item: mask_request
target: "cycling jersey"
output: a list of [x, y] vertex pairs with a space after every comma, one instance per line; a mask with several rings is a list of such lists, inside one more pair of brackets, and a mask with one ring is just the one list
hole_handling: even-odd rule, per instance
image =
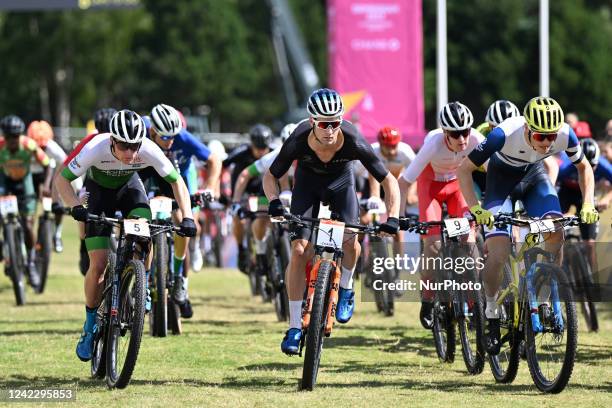
[[[558, 133], [557, 138], [546, 153], [538, 153], [525, 139], [525, 118], [521, 116], [507, 119], [494, 129], [483, 142], [472, 151], [468, 157], [477, 166], [483, 165], [484, 161], [489, 160], [487, 172], [487, 190], [484, 198], [483, 207], [495, 214], [499, 212], [512, 212], [513, 206], [510, 194], [522, 200], [528, 215], [532, 217], [542, 217], [550, 214], [561, 215], [561, 209], [557, 194], [548, 177], [544, 168], [543, 162], [545, 158], [562, 151], [567, 153], [572, 163], [576, 164], [582, 160], [583, 155], [577, 138], [572, 129], [565, 123]], [[486, 237], [497, 235], [509, 235], [510, 228], [497, 228], [491, 229], [485, 227]]]
[[80, 141], [76, 147], [72, 150], [64, 160], [63, 163], [64, 166], [68, 166], [69, 163], [78, 155], [85, 145], [95, 137], [99, 135], [99, 133], [95, 132], [88, 135]]
[[[56, 168], [57, 163], [61, 163], [65, 160], [67, 156], [62, 147], [58, 143], [53, 140], [49, 140], [47, 146], [41, 149], [48, 155], [50, 160], [48, 165], [52, 168]], [[32, 158], [31, 171], [34, 174], [44, 173], [44, 169], [37, 160], [33, 159]]]
[[270, 167], [278, 155], [280, 151], [280, 147], [268, 153], [263, 156], [247, 167], [249, 175], [252, 177], [258, 176], [264, 174]]
[[115, 189], [125, 184], [132, 176], [134, 172], [151, 166], [169, 183], [175, 182], [178, 178], [178, 174], [173, 165], [154, 142], [148, 139], [143, 139], [141, 146], [133, 162], [125, 165], [113, 155], [111, 149], [111, 133], [105, 133], [97, 136], [82, 146], [81, 151], [74, 157], [63, 171], [62, 176], [71, 181], [87, 172], [87, 177], [103, 187]]
[[50, 162], [49, 158], [41, 148], [37, 144], [34, 140], [24, 136], [20, 136], [19, 143], [19, 149], [14, 152], [10, 152], [6, 146], [6, 142], [4, 138], [0, 139], [0, 165], [3, 169], [5, 175], [12, 180], [17, 181], [24, 179], [27, 175], [31, 173], [31, 161], [33, 156], [43, 167], [49, 166]]
[[[234, 149], [223, 162], [223, 168], [233, 167], [231, 171], [231, 182], [232, 196], [233, 194], [236, 182], [241, 172], [250, 165], [257, 159], [253, 155], [252, 150], [249, 144], [244, 144]], [[244, 191], [249, 194], [258, 194], [263, 195], [262, 181], [261, 177], [251, 178]]]
[[456, 171], [465, 158], [480, 143], [484, 140], [484, 137], [474, 129], [471, 130], [466, 149], [460, 152], [454, 152], [448, 146], [442, 129], [436, 129], [429, 132], [425, 138], [423, 145], [409, 166], [403, 171], [401, 176], [409, 183], [413, 183], [424, 170], [428, 166], [432, 167], [433, 174], [433, 180], [443, 182], [455, 180], [457, 176]]
[[[579, 190], [580, 187], [578, 181], [578, 173], [576, 168], [565, 154], [561, 154], [561, 163], [559, 167], [559, 173], [557, 178], [560, 188], [565, 188], [573, 190]], [[605, 157], [601, 156], [599, 159], [598, 165], [593, 169], [595, 181], [606, 180], [612, 184], [612, 165]]]
[[[401, 141], [397, 146], [397, 153], [394, 157], [390, 158], [383, 155], [381, 150], [380, 143], [376, 142], [371, 145], [377, 157], [379, 157], [383, 163], [394, 176], [394, 177], [398, 178], [401, 173], [415, 158], [415, 154], [412, 148], [407, 144]], [[355, 174], [360, 176], [367, 177], [368, 173], [364, 166], [359, 162], [355, 162]]]

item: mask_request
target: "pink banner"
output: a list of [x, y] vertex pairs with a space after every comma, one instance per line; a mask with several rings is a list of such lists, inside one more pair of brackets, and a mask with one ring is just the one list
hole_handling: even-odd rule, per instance
[[421, 0], [328, 0], [328, 19], [330, 86], [341, 93], [347, 110], [345, 118], [357, 123], [365, 136], [372, 140], [382, 126], [394, 126], [401, 130], [405, 142], [421, 145], [424, 134], [424, 102]]

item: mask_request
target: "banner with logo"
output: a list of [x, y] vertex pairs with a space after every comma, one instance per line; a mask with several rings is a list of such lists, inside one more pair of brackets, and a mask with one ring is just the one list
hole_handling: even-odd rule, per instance
[[356, 123], [366, 137], [371, 140], [375, 138], [379, 129], [384, 126], [394, 126], [401, 130], [404, 142], [421, 145], [424, 134], [424, 101], [422, 23], [422, 5], [420, 0], [328, 0], [328, 25], [330, 86], [341, 93], [346, 106], [345, 118]]

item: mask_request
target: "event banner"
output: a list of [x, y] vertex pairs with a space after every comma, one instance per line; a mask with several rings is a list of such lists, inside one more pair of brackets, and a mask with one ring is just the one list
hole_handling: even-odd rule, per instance
[[420, 145], [424, 135], [424, 100], [422, 26], [422, 5], [420, 0], [328, 0], [329, 65], [330, 86], [342, 93], [346, 108], [346, 119], [354, 121], [369, 140], [374, 139], [379, 129], [384, 126], [394, 126], [402, 131], [404, 141]]

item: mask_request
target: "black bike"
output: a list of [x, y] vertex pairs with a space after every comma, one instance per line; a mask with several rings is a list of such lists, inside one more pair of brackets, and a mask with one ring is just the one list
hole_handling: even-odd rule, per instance
[[51, 255], [53, 248], [53, 237], [55, 222], [55, 217], [51, 210], [52, 203], [52, 199], [45, 196], [42, 200], [42, 212], [38, 219], [36, 250], [35, 262], [37, 271], [40, 277], [40, 284], [37, 289], [37, 293], [43, 293], [47, 281]]
[[27, 265], [27, 252], [24, 239], [24, 233], [18, 209], [18, 201], [17, 197], [13, 195], [0, 197], [0, 222], [2, 225], [3, 234], [2, 253], [5, 265], [5, 274], [11, 278], [17, 306], [25, 305], [25, 277]]

